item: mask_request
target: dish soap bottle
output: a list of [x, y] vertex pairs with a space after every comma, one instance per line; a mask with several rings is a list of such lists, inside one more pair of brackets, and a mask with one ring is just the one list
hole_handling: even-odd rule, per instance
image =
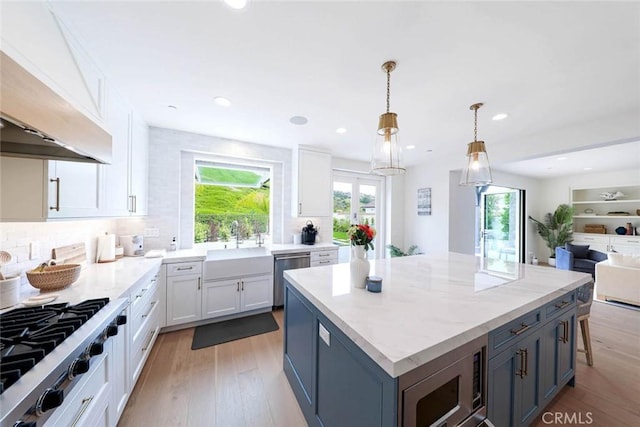
[[177, 246], [176, 239], [174, 236], [173, 239], [171, 243], [170, 242], [170, 246], [169, 250], [171, 251], [175, 251], [177, 250]]

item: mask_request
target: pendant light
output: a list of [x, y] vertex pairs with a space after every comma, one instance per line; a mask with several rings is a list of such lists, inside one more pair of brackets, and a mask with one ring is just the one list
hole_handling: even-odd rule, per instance
[[488, 184], [492, 182], [492, 176], [484, 141], [477, 141], [477, 112], [479, 108], [483, 106], [483, 103], [477, 103], [470, 106], [470, 110], [474, 110], [474, 141], [468, 144], [466, 159], [465, 165], [461, 175], [460, 185], [475, 186], [480, 186]]
[[398, 134], [397, 114], [389, 111], [390, 101], [390, 73], [395, 69], [396, 64], [393, 60], [383, 63], [382, 68], [387, 74], [387, 85], [386, 112], [380, 116], [376, 139], [372, 156], [371, 169], [371, 173], [386, 176], [401, 174], [405, 172], [405, 168], [402, 159], [402, 151], [398, 139]]

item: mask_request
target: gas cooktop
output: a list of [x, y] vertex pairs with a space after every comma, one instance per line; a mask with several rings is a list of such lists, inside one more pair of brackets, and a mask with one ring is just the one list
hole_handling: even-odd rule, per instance
[[0, 395], [68, 337], [85, 323], [109, 302], [108, 298], [86, 300], [76, 305], [65, 303], [47, 305], [38, 307], [22, 308], [15, 309], [0, 315]]

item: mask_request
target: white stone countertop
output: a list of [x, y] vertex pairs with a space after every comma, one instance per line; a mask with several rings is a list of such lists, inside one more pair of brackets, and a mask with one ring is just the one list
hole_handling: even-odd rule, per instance
[[[175, 263], [184, 262], [203, 261], [207, 259], [207, 252], [212, 251], [224, 252], [230, 255], [219, 258], [229, 259], [233, 258], [233, 251], [237, 251], [239, 259], [246, 257], [247, 249], [258, 249], [258, 246], [249, 248], [245, 247], [237, 249], [233, 248], [225, 249], [207, 249], [204, 247], [189, 249], [183, 249], [175, 251], [166, 251], [162, 258], [162, 263]], [[338, 248], [338, 246], [330, 242], [325, 243], [317, 243], [313, 245], [295, 244], [268, 244], [263, 247], [273, 255], [282, 254], [304, 252], [310, 252]]]
[[[67, 288], [61, 290], [44, 293], [27, 284], [21, 287], [20, 301], [24, 301], [30, 297], [38, 295], [43, 296], [57, 294], [58, 298], [51, 303], [68, 302], [74, 304], [89, 299], [108, 297], [113, 300], [126, 296], [129, 289], [154, 268], [158, 268], [162, 263], [162, 258], [124, 257], [114, 262], [89, 264], [83, 268], [77, 281]], [[22, 306], [19, 304], [13, 308]]]
[[392, 377], [397, 377], [482, 335], [589, 282], [592, 278], [588, 274], [503, 261], [488, 261], [474, 256], [455, 253], [439, 253], [371, 261], [370, 275], [383, 277], [381, 294], [351, 288], [349, 263], [285, 271], [284, 277], [356, 344]]

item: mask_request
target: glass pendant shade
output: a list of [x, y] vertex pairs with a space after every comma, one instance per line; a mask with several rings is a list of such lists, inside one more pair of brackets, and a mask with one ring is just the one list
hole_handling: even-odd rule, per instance
[[475, 141], [468, 144], [468, 148], [466, 157], [466, 161], [461, 176], [460, 185], [471, 186], [480, 186], [488, 184], [492, 182], [492, 176], [488, 156], [485, 147], [484, 141]]
[[397, 122], [395, 113], [385, 113], [380, 118], [380, 124], [386, 123], [395, 126], [382, 127], [378, 129], [372, 157], [371, 168], [372, 173], [385, 176], [397, 175], [405, 172], [405, 168], [402, 160], [402, 150], [398, 138], [398, 133]]

